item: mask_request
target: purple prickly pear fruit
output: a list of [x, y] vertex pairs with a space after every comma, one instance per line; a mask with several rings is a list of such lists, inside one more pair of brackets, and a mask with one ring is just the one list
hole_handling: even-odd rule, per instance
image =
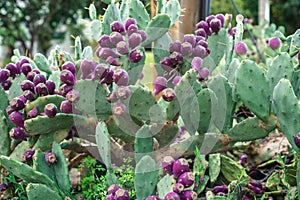
[[207, 35], [211, 35], [211, 30], [208, 23], [205, 21], [200, 21], [200, 22], [196, 24], [196, 29], [203, 28], [205, 30], [206, 34]]
[[76, 81], [76, 79], [71, 71], [67, 70], [62, 70], [60, 74], [60, 80], [64, 83], [68, 85], [74, 85]]
[[25, 104], [23, 100], [19, 97], [17, 97], [13, 98], [10, 102], [10, 105], [13, 110], [23, 110], [21, 109], [25, 108]]
[[297, 147], [300, 148], [300, 132], [298, 132], [294, 137], [294, 141]]
[[183, 63], [183, 55], [181, 53], [177, 52], [174, 52], [170, 54], [169, 59], [170, 57], [174, 65], [181, 64]]
[[142, 40], [142, 38], [140, 34], [138, 33], [133, 33], [129, 36], [128, 43], [130, 48], [134, 48], [141, 44]]
[[175, 52], [180, 52], [181, 50], [181, 42], [179, 40], [175, 40], [177, 41], [171, 42], [169, 49], [170, 53]]
[[165, 101], [170, 102], [176, 97], [174, 89], [170, 88], [167, 88], [163, 90], [162, 93], [162, 97]]
[[46, 116], [50, 117], [50, 118], [55, 116], [57, 113], [57, 106], [55, 105], [56, 104], [51, 103], [47, 104], [44, 108], [44, 112], [46, 115]]
[[25, 105], [27, 102], [27, 98], [22, 95], [18, 97], [24, 102]]
[[254, 181], [250, 181], [249, 184], [251, 185], [262, 189], [262, 185], [261, 182]]
[[166, 88], [167, 84], [167, 79], [164, 77], [159, 76], [155, 79], [154, 84], [154, 95], [156, 95]]
[[36, 73], [34, 74], [41, 74], [41, 73], [38, 69], [35, 69], [32, 71]]
[[127, 32], [128, 36], [129, 36], [134, 33], [137, 33], [138, 31], [138, 26], [134, 24], [133, 24], [129, 26]]
[[30, 101], [33, 100], [34, 100], [35, 97], [33, 92], [29, 90], [25, 90], [23, 93], [23, 95], [26, 99]]
[[229, 29], [229, 33], [234, 39], [235, 37], [236, 31], [236, 27]]
[[33, 82], [35, 86], [39, 84], [40, 83], [41, 83], [45, 84], [46, 82], [46, 77], [44, 75], [40, 74], [36, 74], [34, 77]]
[[129, 194], [128, 191], [120, 188], [115, 192], [115, 200], [130, 200]]
[[0, 81], [1, 83], [7, 80], [10, 76], [10, 71], [6, 69], [0, 69]]
[[205, 30], [202, 28], [200, 28], [196, 30], [195, 33], [196, 36], [201, 36], [205, 38], [206, 38], [207, 35]]
[[128, 18], [125, 22], [125, 29], [128, 31], [129, 26], [133, 24], [136, 25], [137, 23], [136, 19], [132, 18]]
[[150, 196], [145, 199], [147, 200], [161, 200], [159, 197], [155, 196]]
[[28, 73], [26, 77], [28, 77], [26, 78], [32, 82], [33, 82], [33, 80], [36, 74], [36, 73], [32, 71]]
[[238, 22], [242, 22], [244, 19], [244, 18], [242, 14], [238, 14], [236, 17], [236, 21]]
[[28, 90], [33, 91], [34, 91], [34, 85], [35, 87], [34, 83], [28, 80], [23, 80], [25, 81], [22, 81], [20, 85], [21, 85], [21, 89], [24, 91]]
[[113, 92], [111, 93], [106, 96], [106, 100], [110, 103], [115, 103], [118, 99], [115, 92]]
[[115, 93], [117, 98], [120, 99], [124, 100], [128, 98], [129, 98], [129, 97], [131, 93], [130, 89], [128, 87], [124, 86], [120, 86], [116, 91]]
[[217, 34], [220, 30], [221, 28], [221, 21], [217, 18], [215, 18], [211, 20], [210, 25], [211, 28], [213, 32]]
[[235, 53], [241, 56], [242, 56], [246, 55], [248, 50], [247, 46], [244, 42], [240, 42], [234, 45], [234, 49]]
[[71, 128], [68, 134], [68, 136], [64, 139], [68, 140], [74, 137], [76, 132], [76, 128], [74, 126], [72, 127]]
[[175, 76], [172, 82], [175, 87], [180, 81], [181, 79], [181, 76]]
[[197, 200], [198, 198], [198, 196], [196, 192], [192, 190], [185, 190], [185, 192], [184, 190], [180, 196], [181, 200]]
[[73, 104], [70, 102], [66, 100], [64, 101], [62, 101], [60, 107], [61, 112], [64, 113], [68, 114], [72, 113], [73, 109]]
[[121, 188], [116, 184], [112, 184], [114, 185], [110, 185], [107, 191], [108, 194], [111, 195], [109, 194], [115, 195], [116, 191]]
[[114, 195], [110, 194], [106, 196], [105, 200], [115, 200]]
[[55, 88], [56, 87], [54, 82], [49, 80], [46, 81], [46, 86], [48, 90], [48, 92], [50, 95], [54, 94]]
[[19, 73], [20, 71], [14, 63], [10, 63], [8, 64], [7, 64], [5, 68], [10, 71], [10, 77], [14, 78], [17, 74], [21, 74]]
[[93, 61], [87, 60], [83, 60], [80, 66], [81, 75], [81, 79], [86, 79], [90, 78], [90, 74], [92, 74], [93, 73], [95, 69], [98, 64], [98, 63]]
[[103, 37], [102, 35], [98, 41], [99, 46], [103, 48], [112, 48], [115, 46], [111, 43], [110, 38], [108, 35], [103, 35]]
[[48, 88], [47, 88], [46, 84], [42, 83], [40, 83], [36, 85], [34, 90], [35, 92], [38, 96], [45, 96], [49, 94], [48, 92]]
[[138, 49], [134, 49], [130, 52], [128, 60], [130, 62], [136, 63], [140, 62], [143, 58], [144, 56], [142, 51]]
[[249, 188], [252, 190], [257, 194], [263, 194], [264, 192], [265, 191], [260, 188], [252, 185], [249, 185]]
[[194, 176], [193, 172], [184, 172], [183, 175], [182, 173], [178, 179], [178, 183], [180, 183], [184, 185], [184, 187], [190, 187], [193, 183], [194, 185], [195, 179], [195, 174]]
[[23, 155], [23, 159], [27, 162], [33, 161], [32, 160], [33, 156], [35, 152], [34, 150], [28, 150], [24, 152]]
[[126, 107], [123, 103], [120, 103], [116, 104], [113, 108], [113, 113], [116, 115], [120, 116], [124, 114], [125, 113], [126, 113], [127, 108]]
[[181, 46], [181, 50], [180, 51], [183, 57], [184, 56], [188, 56], [192, 54], [193, 50], [193, 49], [192, 45], [188, 42], [183, 42]]
[[112, 83], [113, 82], [113, 78], [114, 72], [113, 70], [109, 68], [109, 70], [105, 77], [102, 79], [100, 83], [103, 84], [108, 84], [108, 85]]
[[33, 106], [35, 107], [27, 113], [27, 117], [31, 118], [35, 118], [38, 114], [38, 111], [37, 106]]
[[79, 92], [75, 90], [72, 90], [68, 92], [66, 96], [66, 99], [71, 102], [74, 103], [79, 101], [80, 99], [80, 94]]
[[176, 179], [182, 174], [185, 172], [189, 172], [190, 171], [189, 166], [189, 164], [187, 160], [183, 158], [179, 158], [181, 159], [177, 159], [173, 164], [173, 168], [172, 169], [175, 180]]
[[193, 50], [193, 55], [191, 56], [195, 57], [199, 57], [203, 59], [208, 56], [209, 53], [208, 52], [206, 48], [201, 45], [196, 45]]
[[9, 80], [7, 80], [1, 83], [2, 88], [6, 91], [9, 90], [10, 86], [11, 88], [12, 82]]
[[7, 106], [6, 111], [7, 114], [9, 115], [15, 111], [15, 110], [12, 109], [11, 106]]
[[12, 112], [9, 116], [10, 121], [15, 125], [15, 126], [24, 128], [24, 120], [23, 116], [20, 112], [16, 111]]
[[62, 96], [66, 96], [66, 94], [72, 90], [73, 90], [74, 86], [72, 85], [63, 84], [63, 86], [62, 84], [59, 88], [59, 91]]
[[225, 20], [225, 16], [222, 14], [217, 14], [216, 17], [217, 18], [221, 21], [221, 27], [224, 27]]
[[185, 36], [184, 34], [183, 42], [187, 42], [191, 44], [193, 47], [196, 45], [196, 38], [194, 34], [186, 34]]
[[225, 194], [227, 193], [221, 192], [217, 194], [220, 196], [228, 197], [227, 196], [229, 195]]
[[202, 40], [201, 40], [197, 42], [197, 44], [202, 46], [207, 49], [208, 47], [208, 43], [206, 41]]
[[148, 36], [146, 32], [143, 30], [139, 30], [136, 32], [140, 34], [142, 38], [142, 42], [146, 40]]
[[118, 69], [114, 71], [113, 78], [114, 82], [119, 86], [127, 86], [129, 82], [129, 77], [128, 73], [124, 70], [120, 69]]
[[108, 66], [105, 64], [98, 64], [95, 69], [94, 72], [94, 79], [96, 80], [100, 80], [102, 79], [108, 74], [109, 70]]
[[18, 63], [18, 64], [21, 68], [22, 65], [26, 63], [30, 63], [28, 59], [26, 58], [22, 58]]
[[251, 200], [249, 197], [245, 196], [243, 196], [243, 200]]
[[27, 76], [28, 73], [32, 71], [32, 68], [30, 64], [28, 63], [23, 63], [25, 64], [21, 65], [21, 70], [24, 75]]
[[223, 186], [215, 186], [212, 190], [212, 192], [215, 194], [219, 194], [217, 193], [222, 192], [227, 193], [228, 191], [228, 187], [225, 185], [221, 185]]
[[68, 61], [66, 62], [61, 66], [62, 70], [69, 70], [75, 77], [76, 73], [76, 67], [72, 62]]
[[162, 161], [162, 168], [167, 172], [165, 173], [172, 174], [173, 164], [175, 161], [173, 157], [169, 156], [165, 156]]
[[115, 51], [115, 50], [108, 48], [100, 48], [97, 54], [98, 57], [104, 60], [105, 60], [110, 56], [115, 57], [113, 58], [118, 58], [119, 56]]
[[121, 63], [116, 60], [117, 59], [111, 56], [109, 56], [106, 60], [107, 63], [114, 66], [121, 66]]
[[162, 59], [164, 60], [161, 60], [160, 64], [163, 70], [167, 71], [168, 72], [174, 69], [175, 67], [175, 66], [172, 59], [170, 57], [166, 57], [164, 58]]
[[247, 159], [247, 155], [242, 155], [239, 160], [239, 163], [244, 163]]
[[120, 34], [125, 34], [125, 29], [124, 25], [120, 22], [119, 21], [115, 21], [111, 23], [110, 26], [112, 32], [116, 31], [117, 32], [122, 33]]
[[24, 131], [22, 128], [19, 127], [11, 129], [11, 131], [9, 133], [10, 137], [16, 140], [26, 140], [29, 136], [30, 138], [30, 134]]
[[0, 192], [4, 191], [8, 188], [6, 184], [5, 183], [1, 183], [3, 184], [0, 184]]
[[300, 50], [297, 55], [297, 58], [299, 62], [300, 60]]
[[199, 71], [202, 66], [202, 59], [199, 57], [194, 57], [192, 60], [191, 65], [193, 70], [198, 71]]
[[206, 17], [205, 20], [207, 23], [208, 24], [210, 24], [211, 20], [215, 18], [217, 16], [211, 15], [210, 15]]
[[179, 194], [185, 189], [184, 185], [180, 183], [177, 183], [173, 185], [173, 192], [175, 192]]
[[123, 35], [121, 33], [117, 32], [112, 32], [109, 37], [111, 44], [115, 46], [113, 47], [116, 47], [117, 43], [124, 40]]
[[275, 50], [279, 48], [281, 46], [281, 42], [280, 38], [276, 37], [269, 39], [269, 45], [271, 48], [271, 49]]
[[180, 198], [179, 194], [178, 194], [175, 192], [170, 192], [166, 194], [164, 198], [164, 200], [180, 200]]
[[208, 77], [210, 73], [208, 69], [206, 68], [202, 68], [204, 69], [201, 69], [199, 73], [197, 75], [197, 79], [201, 81]]
[[125, 41], [121, 41], [118, 43], [117, 44], [116, 48], [117, 52], [123, 55], [128, 53], [129, 51], [129, 46]]
[[45, 154], [45, 159], [48, 164], [48, 165], [52, 165], [57, 162], [57, 159], [55, 154], [51, 152]]

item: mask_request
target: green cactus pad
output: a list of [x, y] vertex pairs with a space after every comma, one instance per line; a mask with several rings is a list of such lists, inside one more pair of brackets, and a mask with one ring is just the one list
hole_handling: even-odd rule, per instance
[[180, 4], [178, 0], [169, 0], [166, 5], [164, 13], [170, 16], [171, 20], [171, 22], [170, 26], [172, 26], [177, 22], [179, 18], [181, 13], [181, 9]]
[[95, 21], [94, 19], [91, 23], [90, 29], [92, 38], [97, 41], [98, 41], [101, 36], [102, 32], [102, 24], [100, 20], [95, 19]]
[[96, 82], [89, 80], [79, 80], [76, 85], [75, 88], [80, 94], [80, 100], [76, 103], [75, 104], [77, 109], [81, 111], [83, 115], [88, 115], [95, 118], [99, 118], [103, 120], [106, 120], [112, 113], [111, 109], [111, 105], [106, 99], [107, 92], [104, 88], [104, 86]]
[[[228, 38], [227, 43], [227, 48], [225, 56], [225, 60], [226, 62], [225, 66], [225, 70], [228, 71], [229, 67], [233, 60], [234, 46], [234, 39], [231, 37], [226, 37]], [[229, 79], [227, 75], [226, 77]]]
[[[208, 37], [208, 47], [211, 51], [210, 55], [207, 57], [209, 57], [214, 61], [214, 65], [212, 66], [207, 66], [203, 65], [206, 67], [212, 72], [215, 67], [218, 66], [218, 65], [220, 61], [223, 57], [226, 52], [227, 48], [228, 38], [228, 34], [226, 29], [222, 28], [218, 33], [219, 34], [210, 35], [212, 36]], [[203, 59], [206, 60], [207, 58]]]
[[55, 84], [55, 90], [58, 90], [60, 85], [60, 71], [53, 71], [51, 75], [49, 76], [48, 80], [53, 81]]
[[81, 40], [79, 36], [78, 35], [75, 39], [75, 60], [79, 60], [81, 59], [82, 51], [82, 47]]
[[167, 102], [166, 111], [166, 119], [170, 121], [176, 121], [176, 120], [178, 117], [180, 109], [180, 105], [177, 98], [176, 98], [170, 102]]
[[16, 176], [28, 182], [35, 183], [39, 183], [44, 184], [55, 191], [59, 191], [58, 190], [56, 187], [56, 185], [48, 176], [41, 173], [35, 170], [26, 164], [23, 163], [12, 159], [9, 157], [4, 156], [0, 156], [0, 165], [2, 166], [12, 173]]
[[91, 3], [88, 9], [89, 11], [89, 16], [91, 20], [97, 19], [97, 11], [95, 6], [94, 3]]
[[300, 29], [298, 29], [293, 35], [291, 41], [290, 47], [289, 54], [292, 56], [296, 55], [299, 51], [300, 47]]
[[59, 95], [46, 95], [48, 96], [43, 96], [38, 98], [35, 100], [31, 102], [26, 104], [25, 110], [27, 114], [30, 111], [36, 106], [38, 110], [38, 113], [42, 113], [44, 112], [44, 108], [47, 104], [52, 103], [56, 105], [58, 109], [59, 112], [60, 110], [60, 106], [61, 102], [65, 100], [65, 98]]
[[158, 14], [165, 13], [165, 9], [167, 4], [167, 1], [165, 0], [159, 0], [157, 1], [156, 14]]
[[142, 2], [139, 0], [131, 0], [129, 6], [129, 15], [131, 18], [135, 18], [137, 22], [139, 29], [141, 29], [145, 30], [145, 29], [147, 25], [150, 20], [150, 17]]
[[124, 23], [125, 22], [128, 17], [129, 19], [129, 12], [130, 0], [123, 0], [120, 6], [120, 15], [122, 23]]
[[173, 187], [172, 186], [175, 181], [173, 178], [173, 176], [171, 175], [166, 174], [157, 184], [157, 186], [158, 194], [160, 198], [164, 198], [166, 194], [173, 191]]
[[158, 180], [158, 172], [155, 160], [154, 160], [148, 155], [144, 155], [137, 164], [135, 170], [134, 184], [135, 188], [136, 196], [137, 200], [143, 200], [152, 195], [156, 187]]
[[[197, 193], [198, 194], [202, 193], [205, 189], [209, 180], [209, 176], [205, 175], [203, 176], [205, 177], [199, 177], [199, 181], [197, 181], [199, 184], [199, 186], [198, 184], [195, 190]], [[200, 178], [204, 178], [204, 181], [202, 182], [200, 182]], [[196, 175], [196, 180], [197, 180], [197, 176]]]
[[171, 143], [175, 140], [179, 130], [177, 125], [176, 125], [172, 122], [165, 122], [165, 124], [161, 125], [152, 125], [151, 130], [153, 135], [158, 142], [159, 143], [159, 147], [162, 148]]
[[142, 43], [142, 46], [145, 46], [158, 39], [168, 32], [171, 22], [171, 20], [169, 16], [165, 14], [159, 14], [152, 18], [151, 20], [148, 24], [146, 28], [146, 32], [148, 36], [146, 40]]
[[288, 53], [281, 53], [280, 55], [276, 56], [269, 66], [267, 74], [267, 78], [269, 79], [270, 87], [270, 92], [272, 95], [273, 91], [274, 87], [275, 87], [281, 78], [283, 78], [287, 79], [291, 81], [291, 80], [293, 76], [294, 69], [292, 62], [292, 60]]
[[59, 142], [60, 142], [65, 139], [68, 135], [69, 131], [69, 129], [65, 129], [67, 130], [61, 130], [56, 132], [52, 132], [47, 134], [43, 134], [39, 135], [39, 136], [36, 142], [33, 147], [35, 149], [40, 149], [44, 151], [51, 149], [52, 145], [54, 141]]
[[[217, 112], [222, 112], [218, 107], [218, 100], [215, 94], [211, 89], [207, 88], [202, 90], [197, 94], [199, 112], [200, 116], [199, 117], [199, 122], [198, 129], [197, 129], [199, 134], [208, 132], [209, 131], [213, 131], [213, 130], [216, 126], [217, 128], [221, 127], [222, 130], [224, 124], [218, 125], [217, 117], [220, 113]], [[219, 120], [219, 122], [221, 122], [222, 123], [223, 122]]]
[[232, 127], [233, 118], [236, 102], [233, 101], [233, 96], [232, 98], [233, 93], [233, 89], [231, 85], [228, 81], [224, 76], [219, 75], [215, 77], [209, 82], [208, 86], [215, 94], [218, 100], [218, 105], [216, 109], [216, 111], [219, 113], [214, 115], [216, 115], [215, 123], [218, 129], [222, 131], [222, 132], [227, 130]]
[[116, 4], [112, 3], [107, 8], [103, 17], [102, 28], [102, 32], [105, 34], [109, 35], [111, 33], [110, 24], [115, 21], [120, 21], [120, 12], [118, 6]]
[[129, 106], [127, 106], [128, 111], [130, 115], [138, 119], [138, 120], [142, 120], [147, 121], [151, 119], [150, 116], [150, 109], [157, 104], [156, 101], [155, 97], [151, 92], [151, 91], [146, 88], [142, 87], [138, 87], [130, 86], [131, 94], [129, 102]]
[[280, 128], [283, 132], [294, 149], [298, 149], [294, 142], [293, 136], [299, 132], [300, 132], [300, 124], [298, 120], [300, 119], [300, 109], [298, 104], [298, 100], [294, 93], [293, 89], [289, 80], [285, 79], [281, 79], [277, 85], [275, 86], [273, 94], [273, 103], [275, 112], [278, 118], [278, 120], [280, 124]]
[[230, 158], [224, 155], [221, 155], [221, 171], [225, 178], [230, 182], [234, 181], [235, 180], [248, 180], [248, 178], [247, 174], [243, 172], [245, 170], [243, 166]]
[[8, 99], [11, 100], [14, 98], [23, 94], [23, 92], [20, 86], [22, 81], [27, 80], [27, 78], [22, 74], [18, 76], [14, 79], [12, 84], [9, 90], [8, 95]]
[[25, 120], [25, 127], [28, 132], [32, 135], [43, 134], [45, 134], [69, 128], [75, 124], [76, 125], [88, 125], [88, 119], [82, 116], [71, 114], [58, 113], [55, 117], [50, 118], [46, 116], [40, 116], [31, 119]]
[[138, 163], [141, 159], [144, 156], [152, 152], [153, 150], [153, 136], [151, 131], [151, 127], [147, 125], [144, 125], [137, 131], [134, 144], [135, 155], [136, 163]]
[[4, 112], [5, 114], [5, 110], [9, 104], [8, 97], [6, 93], [3, 89], [4, 88], [0, 87], [0, 110]]
[[262, 122], [259, 118], [255, 117], [251, 117], [244, 120], [237, 124], [227, 132], [227, 134], [232, 142], [239, 141], [250, 141], [266, 137], [271, 131], [275, 130], [277, 121], [276, 117], [274, 115], [270, 115], [270, 116], [267, 122]]
[[221, 169], [221, 159], [220, 154], [210, 154], [209, 157], [209, 174], [210, 180], [213, 184], [216, 181], [220, 173]]
[[43, 152], [39, 150], [35, 150], [35, 153], [33, 158], [34, 160], [33, 165], [33, 169], [35, 169], [37, 171], [42, 173], [43, 174], [48, 176], [49, 178], [55, 182], [56, 182], [54, 168], [47, 163], [45, 159], [45, 156], [46, 152]]
[[239, 96], [246, 106], [257, 116], [261, 119], [266, 122], [269, 118], [270, 106], [270, 89], [269, 82], [266, 77], [264, 72], [255, 62], [249, 60], [243, 61], [239, 67], [236, 72], [236, 81], [235, 79], [236, 87], [236, 91]]
[[9, 133], [9, 129], [7, 125], [7, 118], [5, 116], [3, 111], [1, 109], [0, 112], [0, 139], [1, 137], [0, 144], [0, 155], [3, 155], [8, 156], [10, 152], [10, 147], [11, 139]]
[[164, 71], [161, 66], [160, 63], [160, 62], [164, 57], [168, 57], [170, 55], [169, 48], [171, 41], [172, 41], [168, 33], [165, 33], [162, 37], [158, 39], [154, 42], [154, 46], [153, 50], [155, 66], [157, 74], [157, 76], [162, 76]]
[[68, 166], [66, 161], [66, 157], [64, 155], [60, 146], [57, 142], [54, 142], [52, 148], [52, 152], [56, 155], [57, 161], [57, 162], [53, 164], [54, 172], [57, 184], [59, 187], [66, 195], [70, 193], [71, 185], [69, 175]]
[[100, 154], [101, 158], [103, 162], [106, 166], [107, 168], [111, 167], [111, 161], [110, 142], [110, 136], [105, 123], [102, 121], [100, 122], [99, 122], [96, 128], [96, 139], [98, 150]]
[[225, 71], [225, 75], [230, 83], [234, 84], [235, 79], [236, 71], [238, 68], [240, 64], [240, 62], [237, 58], [233, 58], [229, 65], [229, 66], [226, 72]]
[[[28, 141], [22, 141], [18, 143], [13, 150], [9, 156], [11, 159], [16, 160], [21, 162], [24, 161], [23, 154], [25, 151], [30, 149], [30, 147]], [[16, 140], [12, 140], [12, 143], [16, 142]]]
[[35, 53], [34, 60], [34, 61], [38, 69], [42, 71], [48, 73], [46, 74], [51, 74], [52, 72], [51, 68], [50, 70], [50, 65], [48, 60], [43, 54], [39, 53], [37, 53], [36, 55]]
[[58, 194], [58, 193], [53, 190], [49, 189], [46, 185], [41, 184], [29, 183], [26, 188], [27, 196], [28, 196], [28, 200], [36, 200], [40, 199], [55, 200], [62, 200], [65, 199]]
[[81, 59], [91, 59], [89, 60], [93, 59], [93, 51], [91, 46], [88, 46], [84, 47], [84, 48], [82, 52]]

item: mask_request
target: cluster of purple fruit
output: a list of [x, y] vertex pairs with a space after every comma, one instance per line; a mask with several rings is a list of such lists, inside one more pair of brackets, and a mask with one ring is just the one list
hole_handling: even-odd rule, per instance
[[[57, 159], [55, 154], [51, 152], [49, 152], [45, 154], [45, 159], [49, 166], [50, 165], [51, 165], [55, 163], [56, 161], [57, 163]], [[33, 150], [28, 150], [23, 153], [23, 157], [24, 161], [29, 162], [31, 162], [35, 153], [35, 151]]]
[[121, 188], [118, 185], [114, 184], [109, 187], [107, 193], [108, 191], [108, 194], [106, 198], [106, 200], [130, 200], [130, 197], [128, 191]]
[[[159, 76], [155, 79], [154, 84], [154, 95], [156, 95], [162, 92], [162, 97], [164, 100], [169, 102], [175, 99], [176, 95], [174, 89], [170, 88], [167, 88], [167, 84], [168, 82], [166, 78], [161, 76]], [[173, 80], [174, 85], [175, 85], [179, 82], [181, 77], [180, 76], [176, 76]]]
[[192, 189], [195, 182], [195, 175], [190, 171], [189, 164], [187, 160], [183, 158], [180, 158], [176, 160], [172, 157], [171, 156], [167, 156], [163, 158], [162, 165], [163, 169], [169, 174], [173, 174], [173, 176], [176, 181], [176, 182], [173, 186], [173, 191], [168, 193], [165, 197], [164, 199], [167, 200], [196, 200], [198, 196], [196, 192]]
[[134, 18], [128, 18], [123, 25], [120, 21], [115, 21], [110, 24], [111, 31], [112, 31], [110, 35], [104, 35], [98, 40], [99, 47], [96, 52], [96, 54], [100, 59], [104, 60], [109, 64], [115, 66], [120, 66], [123, 64], [117, 60], [122, 56], [127, 57], [129, 62], [137, 63], [141, 61], [144, 56], [142, 51], [136, 47], [139, 47], [141, 43], [147, 39], [147, 35], [145, 31], [138, 29], [137, 22]]
[[196, 29], [195, 33], [198, 37], [199, 36], [206, 38], [211, 35], [214, 34], [218, 34], [218, 33], [223, 26], [224, 28], [225, 22], [225, 16], [222, 14], [219, 14], [215, 15], [211, 15], [205, 18], [207, 19], [203, 20], [196, 24]]

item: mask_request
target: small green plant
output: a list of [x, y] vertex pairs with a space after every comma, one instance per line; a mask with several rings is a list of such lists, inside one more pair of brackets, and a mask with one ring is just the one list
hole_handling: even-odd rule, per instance
[[7, 185], [9, 189], [9, 193], [5, 196], [4, 195], [4, 199], [11, 199], [12, 197], [16, 197], [20, 200], [27, 200], [28, 198], [26, 192], [26, 187], [28, 184], [26, 181], [18, 180], [16, 176], [15, 178], [15, 175], [11, 173], [9, 173], [9, 175], [4, 177], [3, 180], [3, 184]]

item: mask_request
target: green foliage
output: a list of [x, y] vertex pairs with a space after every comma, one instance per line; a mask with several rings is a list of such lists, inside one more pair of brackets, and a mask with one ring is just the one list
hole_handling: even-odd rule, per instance
[[4, 176], [3, 181], [4, 184], [12, 184], [10, 187], [9, 194], [6, 195], [5, 198], [10, 199], [8, 198], [16, 197], [21, 200], [27, 200], [26, 187], [28, 184], [29, 183], [23, 180], [18, 179], [13, 173], [9, 173], [8, 176]]

